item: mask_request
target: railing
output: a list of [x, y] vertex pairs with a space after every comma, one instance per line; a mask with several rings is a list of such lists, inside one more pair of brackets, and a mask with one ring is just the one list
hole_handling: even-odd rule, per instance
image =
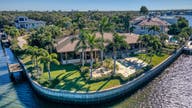
[[116, 97], [120, 96], [137, 89], [139, 86], [146, 82], [151, 80], [153, 78], [158, 74], [170, 64], [182, 53], [183, 49], [184, 48], [181, 48], [163, 62], [157, 66], [146, 72], [141, 75], [133, 80], [128, 82], [127, 83], [117, 87], [112, 88], [105, 90], [99, 91], [81, 92], [76, 92], [64, 90], [54, 89], [50, 89], [42, 86], [35, 81], [34, 82], [31, 78], [30, 72], [29, 74], [28, 71], [22, 63], [20, 62], [26, 73], [26, 75], [29, 81], [33, 88], [37, 93], [45, 98], [46, 98], [53, 101], [60, 102], [80, 103], [83, 104], [93, 103], [97, 103], [101, 102], [108, 101], [115, 98]]

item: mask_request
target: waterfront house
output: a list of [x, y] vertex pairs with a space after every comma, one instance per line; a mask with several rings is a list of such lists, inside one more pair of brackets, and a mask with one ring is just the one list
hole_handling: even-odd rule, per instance
[[[79, 63], [81, 60], [81, 51], [76, 52], [75, 49], [76, 46], [78, 42], [78, 40], [77, 40], [73, 42], [71, 42], [71, 39], [75, 37], [77, 37], [77, 35], [73, 35], [71, 36], [67, 36], [61, 39], [57, 39], [60, 41], [57, 41], [56, 48], [57, 53], [59, 53], [61, 58], [61, 63], [64, 64], [75, 63]], [[130, 46], [132, 50], [138, 48], [139, 44], [138, 43], [139, 35], [127, 33], [120, 33], [120, 35], [122, 35], [126, 37], [126, 41]], [[94, 56], [95, 60], [98, 60], [100, 57], [100, 51], [101, 53], [100, 49], [95, 49], [92, 51], [94, 51], [93, 58]], [[85, 60], [86, 62], [90, 62], [90, 50], [88, 47], [85, 52]], [[113, 36], [113, 34], [111, 33], [104, 33], [104, 39], [107, 40], [112, 40]], [[106, 50], [106, 52], [108, 47], [109, 47], [108, 43], [105, 43]], [[96, 37], [101, 37], [100, 33], [96, 33]], [[112, 52], [109, 52], [109, 54], [112, 54]], [[111, 51], [113, 50], [109, 50], [107, 51]]]
[[15, 25], [18, 29], [22, 28], [27, 29], [37, 28], [40, 27], [45, 26], [46, 23], [43, 21], [38, 21], [27, 18], [29, 17], [23, 16], [19, 16], [15, 18]]
[[[164, 20], [162, 20], [156, 17], [148, 17], [142, 16], [140, 17], [139, 17], [135, 19], [134, 18], [131, 22], [131, 25], [134, 26], [135, 30], [134, 28], [134, 33], [139, 34], [143, 34], [141, 35], [146, 34], [155, 34], [164, 33], [168, 31], [168, 27], [170, 24]], [[149, 28], [153, 26], [158, 26], [160, 28], [160, 32], [153, 31], [149, 31]]]

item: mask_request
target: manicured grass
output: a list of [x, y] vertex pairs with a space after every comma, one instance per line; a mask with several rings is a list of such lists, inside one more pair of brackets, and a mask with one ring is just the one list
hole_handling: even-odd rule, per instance
[[[46, 69], [43, 70], [46, 71], [42, 74], [39, 80], [36, 81], [40, 82], [38, 83], [46, 87], [51, 88], [66, 90], [75, 91], [73, 92], [80, 91], [86, 91], [84, 92], [93, 91], [98, 91], [111, 88], [117, 86], [121, 85], [121, 83], [119, 79], [113, 79], [96, 82], [87, 82], [87, 81], [84, 76], [81, 75], [79, 69], [80, 67], [75, 65], [69, 64], [71, 65], [59, 65], [51, 64], [51, 76], [52, 80], [50, 82], [48, 79], [48, 73]], [[30, 69], [32, 65], [31, 64], [30, 57], [25, 57], [23, 60], [26, 66], [26, 67]]]
[[[168, 54], [164, 54], [164, 53], [160, 55], [158, 55], [154, 54], [152, 57], [151, 65], [154, 66], [156, 66], [162, 62], [167, 58], [170, 56]], [[138, 57], [138, 58], [143, 60], [148, 63], [149, 63], [150, 59], [150, 57], [146, 54], [137, 54], [136, 57]]]
[[[44, 68], [44, 72], [37, 81], [43, 86], [50, 88], [66, 90], [75, 91], [73, 92], [80, 91], [86, 91], [84, 92], [93, 91], [98, 91], [102, 90], [107, 89], [118, 86], [122, 84], [120, 80], [118, 79], [113, 79], [105, 80], [97, 82], [88, 82], [85, 77], [86, 76], [81, 75], [80, 71], [80, 66], [74, 65], [73, 64], [67, 65], [59, 65], [51, 64], [51, 81], [49, 81], [48, 77], [48, 73], [46, 68]], [[170, 55], [164, 54], [160, 54], [162, 55], [153, 55], [151, 64], [154, 66], [158, 65], [160, 63], [168, 57]], [[31, 70], [32, 70], [32, 64], [31, 60], [29, 56], [24, 56], [23, 59], [23, 61], [28, 69]], [[134, 56], [144, 60], [145, 62], [149, 62], [150, 57], [149, 57], [145, 54], [139, 54]]]
[[52, 81], [48, 81], [48, 73], [46, 72], [45, 71], [38, 82], [42, 85], [50, 88], [54, 88], [66, 90], [75, 91], [96, 91], [105, 89], [120, 85], [120, 81], [116, 79], [107, 80], [105, 81], [101, 81], [93, 83], [88, 83], [85, 78], [85, 77], [80, 74], [79, 67], [71, 64], [72, 65], [64, 65], [66, 66], [59, 65], [59, 66], [52, 64], [51, 73]]

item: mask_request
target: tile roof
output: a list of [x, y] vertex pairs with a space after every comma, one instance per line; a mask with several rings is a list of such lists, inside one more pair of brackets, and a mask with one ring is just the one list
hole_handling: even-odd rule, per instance
[[169, 23], [158, 18], [147, 18], [143, 20], [138, 23], [137, 25], [144, 26], [154, 26], [152, 25], [161, 26], [166, 26], [171, 25]]
[[[71, 36], [64, 37], [64, 38], [57, 42], [56, 49], [58, 53], [68, 52], [72, 52], [75, 51], [75, 48], [78, 42], [78, 40], [77, 40], [72, 43], [71, 40], [71, 39], [76, 36], [73, 35]], [[139, 37], [140, 36], [135, 34], [131, 33], [133, 34], [127, 33], [119, 33], [119, 34], [124, 36], [126, 37], [126, 41], [128, 44], [132, 44], [137, 43], [137, 41]], [[113, 36], [113, 34], [111, 33], [104, 33], [104, 39], [107, 40], [112, 40]], [[97, 32], [96, 35], [96, 37], [99, 37], [97, 38], [101, 37], [100, 33]], [[86, 51], [90, 51], [90, 49], [86, 49]], [[93, 49], [96, 50], [100, 50], [98, 49]], [[107, 44], [106, 42], [105, 47]]]

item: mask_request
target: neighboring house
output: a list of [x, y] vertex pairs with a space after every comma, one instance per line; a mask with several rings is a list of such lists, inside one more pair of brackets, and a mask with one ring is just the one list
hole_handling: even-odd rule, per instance
[[43, 21], [38, 21], [27, 18], [29, 17], [23, 16], [19, 16], [15, 18], [15, 25], [18, 29], [23, 28], [27, 29], [36, 28], [43, 26], [45, 26], [46, 23]]
[[159, 34], [159, 32], [149, 31], [149, 28], [153, 26], [158, 26], [160, 29], [160, 33], [164, 33], [168, 31], [168, 26], [171, 25], [167, 22], [156, 17], [148, 17], [140, 16], [142, 17], [137, 17], [139, 18], [134, 19], [131, 21], [131, 25], [134, 26], [135, 30], [134, 28], [134, 33], [139, 34]]
[[[72, 43], [71, 40], [72, 38], [77, 37], [77, 35], [75, 36], [67, 36], [61, 39], [60, 38], [56, 45], [56, 49], [57, 53], [59, 53], [61, 57], [61, 63], [64, 64], [75, 63], [79, 63], [81, 60], [81, 51], [75, 52], [75, 48], [78, 42], [78, 40], [77, 40]], [[126, 42], [130, 45], [131, 49], [134, 49], [138, 47], [139, 45], [138, 43], [139, 35], [127, 33], [124, 33], [119, 35], [124, 35], [126, 38]], [[96, 49], [92, 50], [94, 51], [93, 58], [94, 56], [95, 60], [98, 60], [100, 58], [100, 49]], [[90, 49], [86, 49], [85, 54], [85, 61], [88, 62], [90, 61]], [[113, 36], [113, 34], [111, 33], [104, 33], [104, 39], [107, 40], [112, 40]], [[96, 37], [101, 37], [100, 33], [96, 33]], [[108, 43], [104, 43], [105, 47], [109, 46], [108, 45]]]

